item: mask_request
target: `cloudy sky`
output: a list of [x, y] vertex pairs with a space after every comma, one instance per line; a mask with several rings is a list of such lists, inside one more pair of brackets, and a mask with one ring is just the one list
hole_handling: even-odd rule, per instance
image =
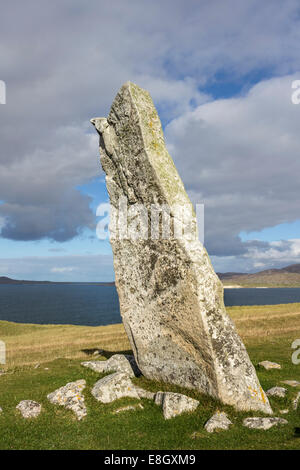
[[88, 120], [95, 116], [106, 116], [117, 91], [125, 81], [130, 80], [149, 90], [159, 111], [168, 147], [193, 202], [205, 204], [205, 244], [217, 271], [239, 271], [248, 272], [300, 262], [300, 209], [299, 205], [300, 145], [300, 106], [292, 103], [292, 82], [300, 79], [300, 6], [298, 0], [159, 0], [80, 0], [12, 0], [1, 4], [0, 29], [0, 79], [7, 84], [7, 103], [0, 106], [0, 274], [20, 279], [87, 281], [108, 281], [114, 278], [111, 250], [108, 242], [98, 240], [95, 231], [97, 205], [108, 200], [98, 156], [98, 139]]

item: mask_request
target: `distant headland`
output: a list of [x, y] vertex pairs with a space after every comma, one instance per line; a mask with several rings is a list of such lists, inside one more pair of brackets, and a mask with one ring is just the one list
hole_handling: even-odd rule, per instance
[[79, 284], [100, 285], [107, 285], [114, 286], [116, 282], [73, 282], [61, 281], [63, 282], [55, 281], [45, 281], [23, 280], [18, 280], [12, 279], [8, 277], [3, 276], [1, 277], [0, 275], [0, 284], [13, 285], [35, 284], [40, 284], [38, 285], [45, 284]]
[[[261, 271], [254, 273], [241, 273], [237, 272], [217, 273], [225, 288], [226, 287], [275, 287], [273, 288], [282, 287], [300, 287], [300, 264], [295, 264], [279, 269], [270, 269]], [[4, 276], [0, 277], [0, 284], [12, 285], [29, 284], [79, 284], [92, 285], [115, 286], [115, 281], [107, 282], [79, 282], [57, 281], [49, 281], [19, 280], [12, 279]]]

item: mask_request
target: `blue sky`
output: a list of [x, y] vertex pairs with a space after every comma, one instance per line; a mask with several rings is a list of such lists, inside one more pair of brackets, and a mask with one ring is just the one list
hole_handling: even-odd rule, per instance
[[117, 91], [125, 81], [130, 80], [149, 90], [161, 117], [167, 145], [193, 203], [205, 203], [205, 244], [216, 270], [250, 272], [300, 262], [299, 159], [300, 137], [299, 129], [300, 106], [291, 103], [292, 81], [300, 79], [300, 60], [297, 48], [300, 38], [299, 2], [295, 0], [237, 1], [173, 1], [117, 0], [113, 4], [104, 0], [90, 0], [87, 5], [78, 0], [28, 1], [24, 3], [13, 0], [1, 8], [0, 28], [1, 60], [0, 79], [6, 82], [8, 103], [0, 107], [0, 274], [21, 279], [83, 281], [110, 281], [114, 276], [110, 242], [97, 239], [95, 229], [97, 223], [96, 208], [100, 203], [109, 201], [99, 160], [98, 138], [89, 122], [90, 117], [106, 116]]

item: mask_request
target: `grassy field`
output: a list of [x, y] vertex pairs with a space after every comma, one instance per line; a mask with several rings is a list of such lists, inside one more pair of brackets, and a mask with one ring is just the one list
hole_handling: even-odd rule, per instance
[[[300, 449], [300, 439], [294, 429], [300, 428], [300, 409], [294, 413], [291, 408], [291, 400], [300, 389], [288, 387], [288, 395], [285, 399], [274, 398], [270, 399], [275, 416], [281, 416], [278, 411], [289, 407], [290, 413], [283, 416], [290, 424], [266, 431], [250, 430], [241, 425], [243, 418], [254, 413], [239, 413], [229, 406], [225, 406], [206, 396], [174, 386], [153, 382], [143, 378], [134, 379], [139, 385], [151, 391], [166, 390], [182, 392], [201, 401], [198, 408], [193, 414], [185, 414], [169, 421], [164, 420], [160, 408], [150, 401], [142, 398], [143, 410], [130, 411], [114, 415], [111, 411], [136, 401], [132, 399], [124, 399], [105, 405], [97, 402], [90, 393], [90, 387], [102, 376], [82, 367], [79, 362], [90, 357], [97, 348], [104, 349], [102, 360], [117, 352], [129, 352], [130, 347], [122, 325], [113, 325], [101, 327], [60, 326], [48, 325], [28, 325], [0, 322], [0, 338], [7, 345], [7, 357], [6, 374], [0, 377], [0, 405], [4, 411], [0, 415], [0, 449], [194, 449]], [[246, 345], [254, 365], [263, 360], [279, 362], [282, 366], [282, 370], [257, 371], [264, 390], [276, 385], [282, 385], [281, 380], [294, 379], [300, 381], [300, 365], [293, 365], [291, 343], [300, 337], [300, 304], [251, 307], [233, 307], [227, 309]], [[88, 382], [84, 393], [89, 415], [82, 422], [77, 422], [71, 412], [51, 404], [46, 400], [46, 395], [66, 383], [82, 378]], [[203, 429], [204, 424], [217, 409], [226, 412], [234, 424], [229, 431], [209, 434]], [[43, 405], [42, 415], [33, 420], [24, 420], [14, 408], [22, 399], [34, 399]]]

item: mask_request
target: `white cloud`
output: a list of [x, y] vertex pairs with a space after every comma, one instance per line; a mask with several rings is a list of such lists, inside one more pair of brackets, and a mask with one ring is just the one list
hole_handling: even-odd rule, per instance
[[61, 281], [88, 282], [111, 281], [114, 279], [114, 275], [112, 261], [112, 256], [108, 255], [68, 255], [64, 256], [46, 256], [42, 257], [34, 256], [19, 258], [0, 258], [0, 274], [16, 279]]
[[78, 268], [74, 267], [55, 267], [50, 270], [53, 273], [69, 273], [74, 271]]
[[253, 87], [245, 96], [206, 103], [172, 121], [166, 129], [166, 137], [170, 152], [173, 157], [190, 195], [194, 202], [204, 202], [205, 206], [206, 234], [205, 238], [210, 254], [219, 256], [244, 254], [255, 244], [257, 250], [266, 248], [263, 242], [242, 243], [239, 237], [241, 231], [252, 232], [299, 219], [299, 176], [300, 171], [299, 148], [300, 144], [299, 133], [300, 106], [291, 104], [291, 84], [296, 75], [267, 80]]

